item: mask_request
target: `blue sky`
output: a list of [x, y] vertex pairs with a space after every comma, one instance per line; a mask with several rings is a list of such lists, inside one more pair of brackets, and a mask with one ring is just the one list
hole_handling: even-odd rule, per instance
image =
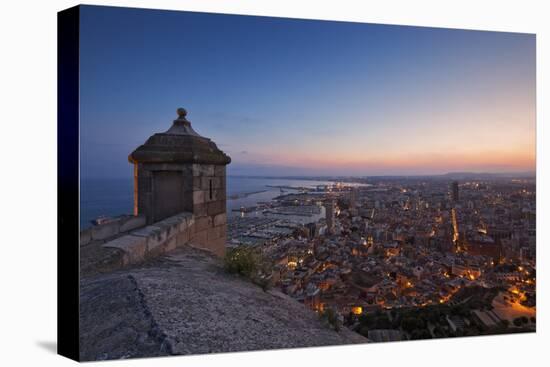
[[198, 13], [83, 6], [81, 17], [81, 176], [86, 177], [126, 177], [133, 173], [126, 156], [151, 135], [168, 129], [179, 106], [185, 107], [195, 130], [212, 139], [233, 159], [228, 173], [254, 175], [344, 175], [427, 174], [463, 171], [507, 172], [533, 170], [535, 158], [535, 35], [488, 32]]

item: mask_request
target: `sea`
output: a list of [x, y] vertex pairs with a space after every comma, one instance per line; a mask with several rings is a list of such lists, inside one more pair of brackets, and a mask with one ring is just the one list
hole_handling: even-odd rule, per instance
[[[106, 178], [82, 179], [80, 189], [80, 223], [81, 229], [90, 227], [94, 219], [103, 216], [112, 217], [133, 212], [133, 177], [122, 179]], [[269, 178], [234, 176], [227, 176], [227, 211], [230, 216], [234, 208], [254, 206], [259, 202], [269, 201], [281, 194], [281, 186], [286, 193], [298, 192], [300, 190], [291, 188], [314, 188], [319, 185], [328, 185], [334, 183], [330, 181], [325, 181], [285, 178]]]

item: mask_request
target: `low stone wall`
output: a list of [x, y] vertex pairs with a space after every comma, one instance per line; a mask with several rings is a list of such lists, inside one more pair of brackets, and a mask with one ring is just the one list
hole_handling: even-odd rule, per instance
[[146, 219], [144, 215], [139, 215], [135, 216], [131, 215], [122, 215], [106, 223], [95, 225], [80, 232], [80, 246], [84, 246], [93, 241], [104, 241], [121, 234], [127, 233], [138, 228], [145, 226], [146, 222]]
[[147, 259], [161, 255], [181, 246], [188, 244], [192, 240], [195, 230], [195, 221], [194, 216], [190, 213], [184, 212], [155, 223], [130, 232], [125, 235], [109, 241], [102, 245], [104, 247], [121, 249], [123, 254], [122, 266], [139, 263]]
[[92, 268], [102, 268], [101, 264], [107, 259], [111, 270], [141, 262], [164, 254], [177, 248], [185, 245], [206, 250], [218, 256], [223, 256], [225, 251], [226, 229], [226, 214], [222, 213], [214, 216], [202, 216], [198, 218], [189, 212], [184, 212], [149, 225], [145, 225], [146, 220], [145, 216], [122, 216], [111, 222], [95, 226], [80, 232], [81, 246], [85, 246], [81, 252], [81, 258], [84, 250], [93, 248], [116, 249], [120, 250], [109, 254], [117, 254], [115, 259], [110, 255], [103, 259], [101, 250], [87, 251], [87, 263], [92, 264]]

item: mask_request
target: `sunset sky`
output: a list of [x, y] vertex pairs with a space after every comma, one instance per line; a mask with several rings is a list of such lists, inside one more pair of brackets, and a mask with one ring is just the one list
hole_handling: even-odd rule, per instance
[[228, 174], [259, 175], [391, 175], [436, 174], [459, 171], [492, 172], [534, 171], [535, 164], [535, 35], [524, 34], [253, 17], [83, 6], [81, 10], [81, 177], [127, 177], [132, 171], [126, 156], [153, 133], [167, 131], [176, 115], [176, 107], [185, 107], [194, 130], [209, 138], [233, 158]]

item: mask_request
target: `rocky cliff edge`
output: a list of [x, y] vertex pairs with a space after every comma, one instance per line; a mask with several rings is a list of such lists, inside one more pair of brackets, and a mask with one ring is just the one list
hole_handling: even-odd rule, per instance
[[364, 343], [367, 339], [345, 328], [337, 332], [320, 323], [317, 315], [296, 301], [277, 291], [264, 292], [260, 287], [236, 276], [225, 273], [220, 260], [206, 252], [188, 247], [184, 247], [142, 265], [111, 273], [86, 276], [81, 279], [80, 311], [81, 331], [81, 360], [94, 360], [227, 352]]

